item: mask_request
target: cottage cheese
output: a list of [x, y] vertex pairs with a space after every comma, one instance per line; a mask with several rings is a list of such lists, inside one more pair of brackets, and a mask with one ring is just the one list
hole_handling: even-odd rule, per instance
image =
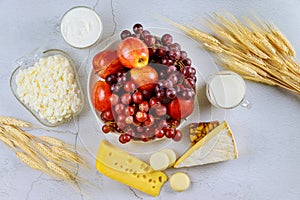
[[29, 106], [33, 110], [37, 112], [41, 118], [46, 120], [54, 124], [70, 117], [80, 109], [82, 102], [80, 95], [80, 91], [78, 87], [73, 69], [68, 59], [61, 55], [56, 55], [42, 58], [33, 66], [19, 71], [16, 77], [17, 89], [17, 93], [19, 96], [21, 101]]

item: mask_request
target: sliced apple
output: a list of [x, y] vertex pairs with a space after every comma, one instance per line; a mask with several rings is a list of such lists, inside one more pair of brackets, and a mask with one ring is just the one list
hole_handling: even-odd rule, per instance
[[108, 75], [117, 73], [119, 71], [123, 68], [122, 64], [120, 62], [116, 51], [105, 50], [105, 51], [100, 52], [94, 56], [93, 61], [93, 67], [96, 72], [101, 78], [105, 79]]

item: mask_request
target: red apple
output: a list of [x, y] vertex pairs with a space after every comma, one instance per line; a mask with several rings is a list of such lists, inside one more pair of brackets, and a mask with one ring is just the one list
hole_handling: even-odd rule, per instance
[[111, 103], [110, 98], [112, 94], [110, 90], [110, 85], [108, 84], [104, 81], [99, 81], [95, 83], [95, 84], [92, 91], [92, 102], [96, 110], [97, 110], [100, 112], [111, 109]]
[[134, 68], [130, 70], [130, 76], [132, 81], [136, 84], [139, 89], [144, 90], [150, 91], [154, 89], [155, 86], [158, 81], [158, 74], [156, 70], [152, 67], [150, 66], [146, 66], [142, 68]]
[[93, 64], [93, 67], [96, 72], [101, 78], [105, 79], [108, 75], [117, 73], [121, 69], [123, 68], [118, 58], [117, 51], [114, 51], [107, 50], [100, 52], [94, 56], [92, 64]]
[[121, 64], [128, 68], [140, 68], [145, 67], [148, 63], [149, 57], [149, 53], [147, 45], [142, 41], [138, 38], [128, 37], [120, 42], [118, 46], [118, 51], [117, 53]]
[[167, 105], [167, 114], [174, 119], [179, 120], [185, 118], [190, 115], [193, 111], [194, 107], [194, 100], [193, 98], [188, 100], [183, 99], [179, 97], [177, 98], [176, 98], [168, 104]]

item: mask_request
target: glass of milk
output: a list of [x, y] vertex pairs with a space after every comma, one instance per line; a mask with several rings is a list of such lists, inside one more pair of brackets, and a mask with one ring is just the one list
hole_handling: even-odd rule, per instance
[[225, 109], [229, 109], [234, 108], [240, 105], [244, 107], [250, 108], [251, 106], [250, 102], [246, 100], [245, 101], [246, 85], [244, 80], [241, 76], [234, 72], [227, 70], [223, 70], [215, 74], [210, 76], [207, 81], [206, 88], [206, 93], [207, 97], [211, 104], [219, 108]]

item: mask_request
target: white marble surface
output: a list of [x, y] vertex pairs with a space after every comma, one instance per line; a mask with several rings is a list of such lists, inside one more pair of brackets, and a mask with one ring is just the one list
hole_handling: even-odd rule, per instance
[[[6, 146], [0, 143], [0, 200], [17, 200], [26, 199], [30, 200], [47, 199], [75, 200], [80, 199], [181, 199], [214, 199], [231, 200], [235, 199], [252, 200], [295, 200], [300, 199], [300, 175], [299, 171], [300, 159], [300, 100], [299, 95], [292, 94], [283, 90], [247, 81], [247, 98], [254, 104], [250, 110], [238, 108], [227, 112], [226, 119], [231, 126], [236, 138], [240, 156], [238, 160], [200, 167], [196, 167], [182, 170], [190, 175], [192, 182], [191, 188], [187, 192], [176, 193], [171, 190], [167, 182], [163, 188], [159, 197], [154, 198], [105, 177], [96, 171], [91, 151], [86, 151], [86, 139], [100, 131], [87, 103], [84, 110], [74, 121], [58, 128], [65, 132], [60, 134], [38, 130], [34, 134], [44, 134], [59, 137], [70, 143], [77, 145], [78, 149], [90, 163], [90, 169], [79, 169], [79, 174], [93, 184], [83, 185], [80, 193], [64, 182], [55, 180], [23, 165]], [[180, 22], [194, 22], [195, 18], [203, 19], [208, 13], [230, 11], [237, 16], [257, 14], [268, 21], [273, 21], [289, 39], [295, 47], [296, 52], [300, 52], [300, 2], [296, 0], [236, 1], [232, 0], [204, 1], [189, 0], [171, 1], [144, 1], [138, 0], [126, 1], [106, 0], [90, 1], [34, 1], [0, 0], [0, 89], [1, 93], [0, 108], [0, 114], [24, 119], [33, 123], [39, 124], [16, 100], [9, 89], [9, 77], [16, 65], [15, 60], [21, 56], [40, 46], [60, 48], [68, 52], [74, 59], [79, 69], [80, 78], [85, 88], [86, 82], [86, 77], [89, 67], [85, 65], [90, 50], [80, 50], [69, 47], [63, 40], [59, 31], [59, 25], [60, 19], [64, 12], [73, 6], [84, 5], [94, 8], [100, 15], [103, 21], [104, 29], [103, 39], [125, 28], [131, 27], [134, 23], [138, 21], [149, 27], [153, 26], [173, 28], [154, 17], [161, 14]], [[175, 170], [168, 170], [166, 174], [171, 175]]]

